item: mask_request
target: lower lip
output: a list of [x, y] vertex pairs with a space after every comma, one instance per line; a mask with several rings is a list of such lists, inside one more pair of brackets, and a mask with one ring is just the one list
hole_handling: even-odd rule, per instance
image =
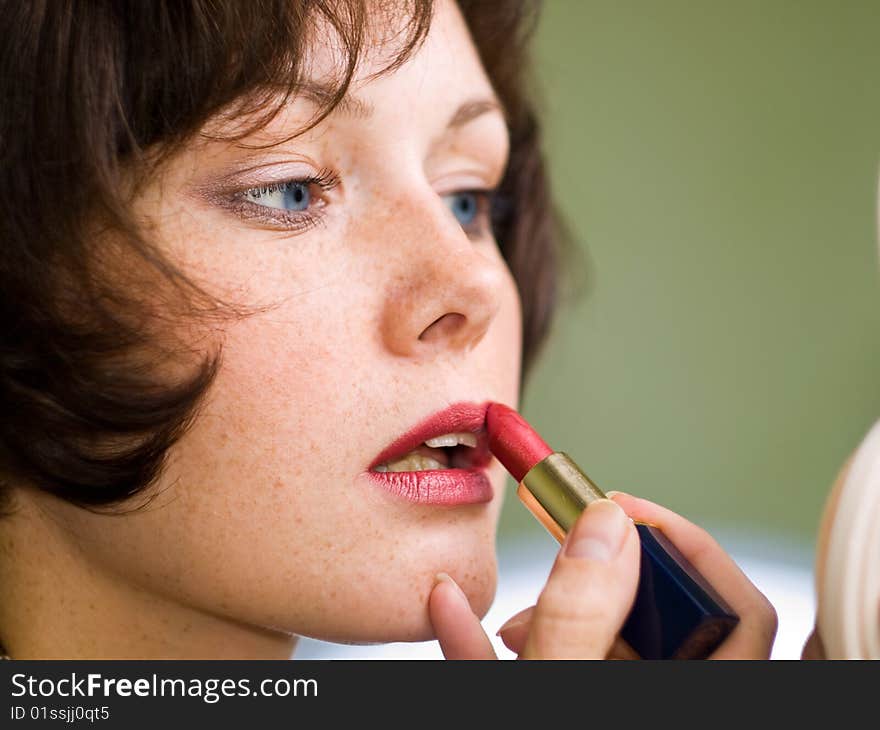
[[426, 505], [455, 506], [486, 503], [492, 501], [493, 491], [491, 483], [484, 469], [448, 469], [402, 472], [368, 472], [373, 481], [396, 496], [414, 503]]

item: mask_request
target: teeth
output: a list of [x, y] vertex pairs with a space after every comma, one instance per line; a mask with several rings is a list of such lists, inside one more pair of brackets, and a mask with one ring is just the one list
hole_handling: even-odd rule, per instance
[[[374, 467], [374, 471], [383, 473], [388, 472], [422, 471], [429, 470], [443, 470], [451, 468], [446, 462], [448, 457], [445, 453], [439, 455], [444, 461], [442, 462], [423, 452], [428, 449], [421, 447], [407, 455], [395, 461], [382, 464]], [[425, 441], [424, 445], [430, 449], [454, 447], [461, 445], [473, 448], [477, 446], [477, 435], [470, 432], [458, 432], [438, 436]]]
[[427, 446], [435, 448], [448, 447], [454, 447], [458, 445], [464, 445], [470, 447], [476, 447], [477, 443], [477, 439], [475, 433], [466, 432], [443, 435], [429, 439], [424, 442]]
[[375, 468], [378, 471], [388, 471], [393, 472], [416, 471], [444, 469], [448, 467], [446, 467], [435, 459], [419, 454], [410, 454], [403, 458]]

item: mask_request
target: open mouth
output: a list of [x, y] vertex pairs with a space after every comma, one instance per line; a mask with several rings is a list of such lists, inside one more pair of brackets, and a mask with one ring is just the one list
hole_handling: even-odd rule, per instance
[[380, 463], [373, 467], [374, 472], [399, 472], [474, 468], [484, 465], [485, 456], [488, 452], [485, 430], [476, 433], [467, 431], [444, 434], [427, 439], [414, 449], [399, 457]]
[[492, 460], [485, 423], [488, 404], [458, 403], [429, 417], [398, 438], [375, 458], [368, 471], [372, 481], [397, 497], [415, 504], [449, 507], [488, 504], [493, 500], [493, 487], [485, 469]]
[[478, 469], [486, 466], [491, 460], [485, 423], [486, 405], [466, 404], [457, 404], [432, 416], [399, 438], [381, 453], [370, 466], [371, 471], [380, 473], [397, 472], [414, 472], [439, 470]]

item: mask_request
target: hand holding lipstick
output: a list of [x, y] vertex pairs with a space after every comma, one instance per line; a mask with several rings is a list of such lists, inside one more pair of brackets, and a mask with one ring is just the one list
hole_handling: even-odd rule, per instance
[[[514, 617], [506, 624], [507, 630], [501, 635], [506, 644], [522, 658], [603, 658], [608, 654], [632, 603], [638, 579], [639, 539], [633, 526], [620, 507], [609, 500], [601, 500], [586, 510], [560, 552], [536, 607]], [[445, 657], [449, 659], [478, 659], [496, 658], [491, 644], [463, 594], [446, 576], [434, 589], [429, 604], [432, 622]]]
[[[705, 531], [676, 514], [650, 502], [623, 494], [614, 494], [613, 500], [599, 500], [588, 506], [571, 529], [536, 605], [512, 617], [499, 632], [506, 646], [520, 658], [541, 659], [630, 658], [634, 656], [618, 635], [632, 605], [639, 576], [639, 539], [634, 526], [623, 511], [633, 519], [657, 525], [716, 588], [740, 617], [738, 625], [709, 658], [768, 658], [776, 632], [776, 617], [772, 607], [717, 543]], [[429, 599], [430, 618], [446, 659], [495, 659], [495, 650], [460, 589], [447, 575], [439, 580]]]

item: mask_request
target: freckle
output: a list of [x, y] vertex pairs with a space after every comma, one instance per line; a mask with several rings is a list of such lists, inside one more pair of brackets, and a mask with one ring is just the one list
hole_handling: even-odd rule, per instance
[[279, 489], [284, 487], [284, 484], [281, 478], [279, 478], [275, 480], [274, 486]]

